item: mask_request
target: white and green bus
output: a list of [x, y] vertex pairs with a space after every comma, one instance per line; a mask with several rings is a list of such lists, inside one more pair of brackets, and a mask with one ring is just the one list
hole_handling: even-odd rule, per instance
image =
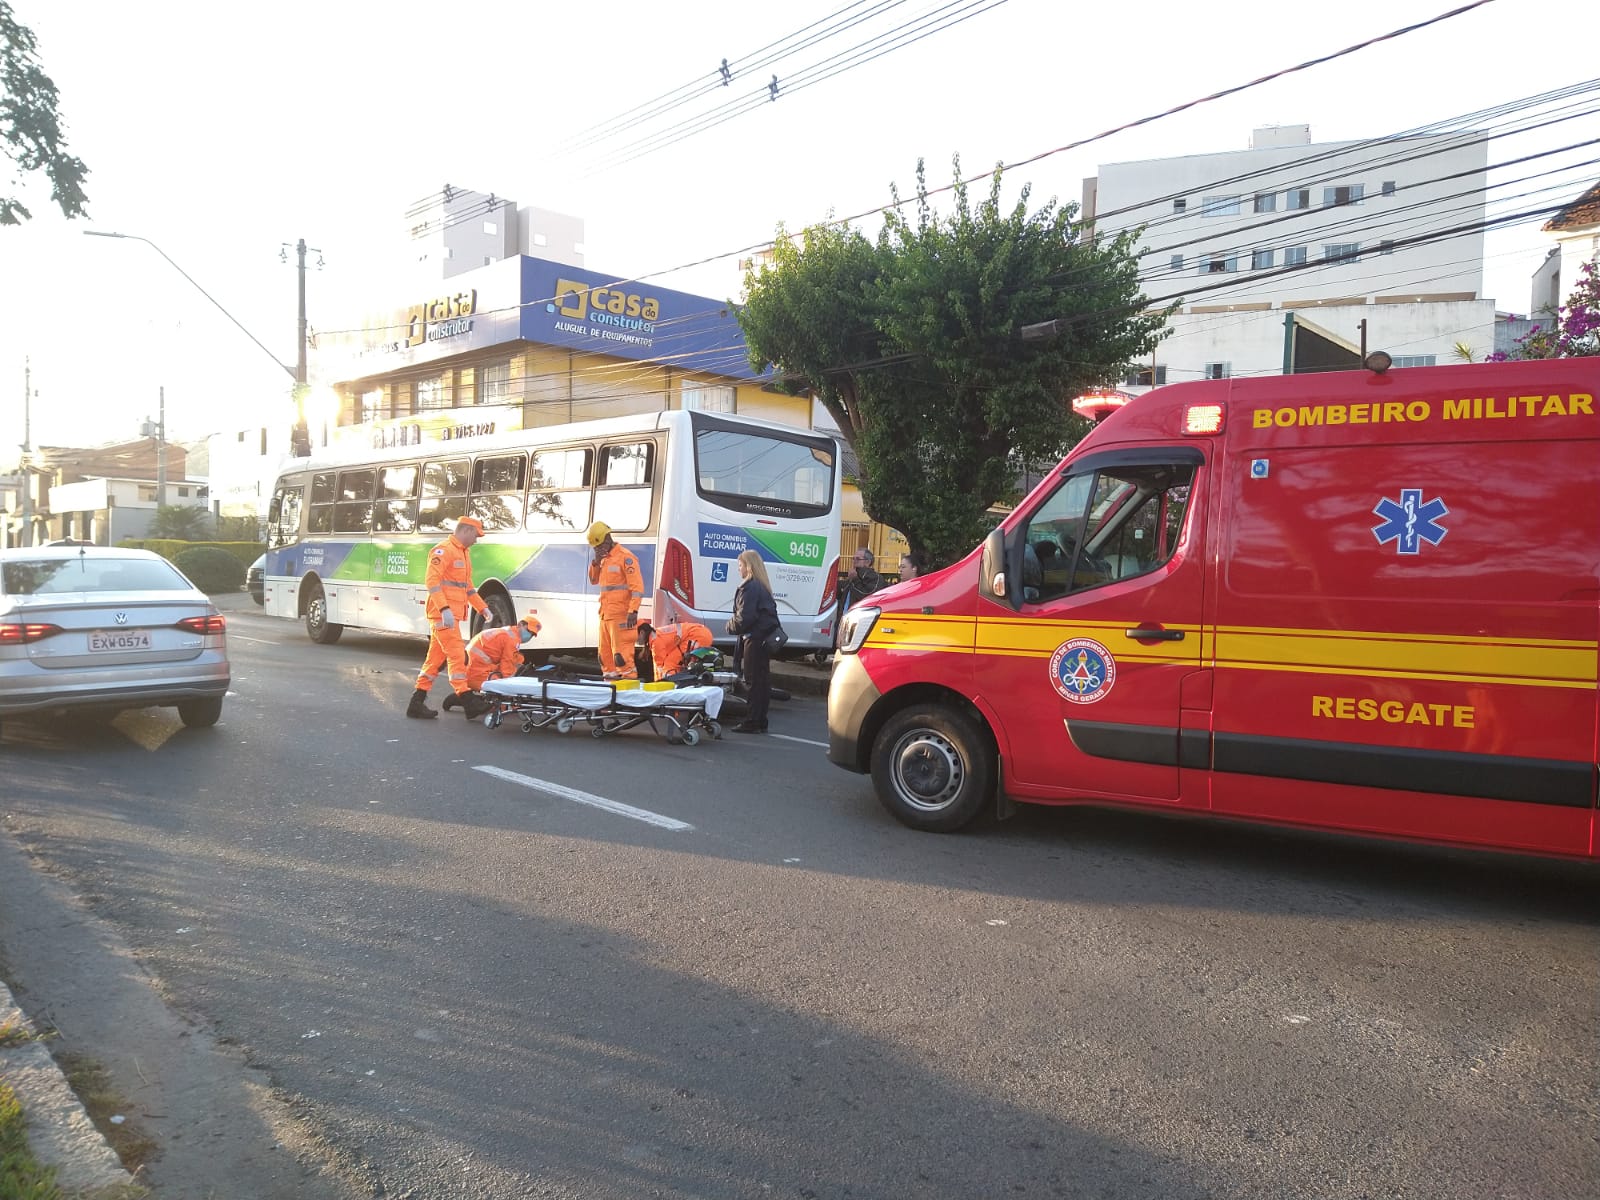
[[542, 625], [540, 651], [592, 649], [598, 640], [598, 593], [586, 580], [591, 553], [583, 534], [594, 519], [610, 524], [615, 539], [637, 555], [648, 590], [640, 619], [700, 621], [721, 637], [739, 580], [735, 558], [752, 548], [765, 560], [791, 651], [830, 649], [840, 548], [841, 476], [838, 443], [828, 434], [725, 415], [676, 410], [389, 448], [327, 453], [284, 465], [269, 506], [263, 605], [269, 614], [302, 620], [312, 641], [330, 645], [349, 627], [427, 635], [424, 582], [427, 554], [465, 514], [482, 520], [485, 534], [471, 552], [475, 585], [502, 622], [537, 608]]

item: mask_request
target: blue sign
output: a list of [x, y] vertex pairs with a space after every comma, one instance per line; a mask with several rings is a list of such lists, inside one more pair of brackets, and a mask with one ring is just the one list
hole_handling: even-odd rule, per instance
[[753, 545], [748, 532], [742, 528], [701, 521], [699, 525], [699, 549], [701, 556], [716, 559], [735, 559]]
[[1397, 552], [1404, 555], [1417, 555], [1423, 540], [1437, 547], [1448, 531], [1437, 519], [1448, 514], [1448, 509], [1439, 497], [1423, 503], [1421, 489], [1401, 489], [1399, 502], [1384, 496], [1372, 512], [1383, 520], [1372, 530], [1380, 546], [1395, 540]]
[[711, 580], [714, 582], [727, 582], [729, 575], [729, 565], [727, 561], [718, 561], [711, 564]]
[[761, 378], [770, 373], [751, 369], [748, 350], [733, 307], [727, 302], [662, 288], [647, 281], [626, 280], [540, 259], [522, 257], [520, 338], [528, 341], [632, 359], [667, 362], [676, 367], [744, 379]]

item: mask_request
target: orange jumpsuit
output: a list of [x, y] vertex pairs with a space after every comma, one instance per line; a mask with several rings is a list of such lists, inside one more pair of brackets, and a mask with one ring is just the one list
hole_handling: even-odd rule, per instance
[[637, 616], [644, 594], [644, 585], [637, 558], [619, 544], [613, 544], [612, 548], [599, 562], [591, 561], [588, 570], [589, 583], [599, 585], [599, 658], [603, 672], [614, 677], [637, 678], [637, 672], [633, 662], [634, 634], [624, 623], [630, 615]]
[[[431, 631], [427, 658], [414, 686], [427, 693], [441, 669], [448, 663], [450, 686], [458, 696], [469, 692], [465, 648], [462, 631], [469, 607], [485, 615], [489, 610], [473, 585], [469, 551], [453, 535], [430, 551], [426, 574], [426, 613]], [[446, 609], [455, 615], [455, 623], [447, 628], [439, 624]]]
[[685, 655], [692, 649], [712, 646], [713, 640], [710, 630], [701, 624], [690, 621], [659, 627], [651, 641], [651, 654], [658, 679], [677, 673], [682, 669]]
[[[471, 639], [466, 648], [467, 681], [469, 690], [478, 691], [489, 678], [511, 678], [523, 664], [520, 626], [512, 625], [485, 629]], [[534, 633], [538, 633], [538, 625], [529, 625]]]

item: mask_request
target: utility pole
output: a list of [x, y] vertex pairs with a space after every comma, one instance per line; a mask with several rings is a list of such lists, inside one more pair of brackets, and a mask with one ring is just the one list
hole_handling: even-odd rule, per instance
[[22, 526], [21, 535], [23, 547], [33, 546], [33, 477], [31, 463], [31, 400], [33, 392], [31, 386], [31, 360], [25, 356], [24, 423], [24, 441], [21, 445], [22, 456], [20, 465], [23, 481]]
[[[308, 252], [315, 252], [319, 256], [316, 264], [319, 269], [323, 266], [322, 251], [308, 247], [304, 238], [299, 238], [294, 246], [298, 275], [297, 359], [295, 373], [295, 423], [292, 430], [291, 447], [292, 453], [298, 456], [310, 455], [310, 433], [305, 410], [308, 390], [307, 351], [308, 343], [308, 325], [306, 309], [306, 261]], [[281, 261], [288, 262], [289, 243], [283, 243], [280, 255]]]
[[158, 422], [156, 427], [157, 445], [157, 509], [166, 504], [167, 486], [167, 447], [165, 435], [164, 400], [164, 384], [159, 390]]

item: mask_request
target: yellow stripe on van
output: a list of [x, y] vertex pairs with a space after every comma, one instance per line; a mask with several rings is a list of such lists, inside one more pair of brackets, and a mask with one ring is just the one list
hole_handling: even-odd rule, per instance
[[1499, 639], [1401, 633], [1258, 627], [1223, 627], [1207, 631], [1192, 625], [1177, 625], [1187, 636], [1183, 642], [1141, 643], [1125, 635], [1138, 621], [1088, 622], [1007, 617], [982, 618], [914, 613], [883, 613], [866, 642], [870, 646], [906, 652], [970, 652], [991, 657], [1048, 658], [1063, 642], [1075, 637], [1090, 637], [1105, 644], [1120, 662], [1185, 663], [1222, 669], [1424, 680], [1590, 690], [1600, 678], [1600, 645], [1593, 641], [1531, 638]]

